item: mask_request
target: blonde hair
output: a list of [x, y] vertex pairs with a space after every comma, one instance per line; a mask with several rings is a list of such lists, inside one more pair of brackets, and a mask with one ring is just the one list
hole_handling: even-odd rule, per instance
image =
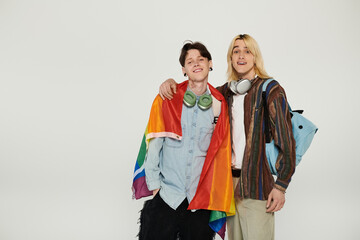
[[270, 78], [270, 77], [265, 70], [262, 55], [260, 51], [260, 49], [257, 43], [254, 38], [247, 34], [242, 34], [235, 36], [232, 40], [228, 50], [227, 57], [227, 61], [228, 65], [227, 74], [228, 80], [229, 82], [233, 80], [238, 80], [239, 76], [237, 75], [239, 75], [233, 67], [232, 65], [232, 61], [233, 49], [236, 40], [243, 40], [249, 51], [253, 54], [254, 58], [255, 65], [254, 68], [256, 75], [261, 78], [264, 79]]

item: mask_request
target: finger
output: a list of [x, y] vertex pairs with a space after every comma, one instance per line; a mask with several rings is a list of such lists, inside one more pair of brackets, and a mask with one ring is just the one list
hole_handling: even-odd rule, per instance
[[166, 84], [165, 89], [168, 95], [171, 95], [172, 93], [172, 89], [170, 84]]
[[168, 93], [170, 90], [169, 86], [167, 86], [164, 82], [160, 87], [159, 92], [162, 97], [163, 95], [163, 99], [164, 101], [166, 97], [168, 99], [171, 100], [172, 98], [172, 96]]
[[272, 200], [272, 194], [270, 193], [267, 201], [266, 208], [269, 208]]
[[281, 202], [279, 204], [280, 209], [278, 210], [280, 210], [284, 207], [285, 201]]
[[267, 212], [274, 212], [274, 211], [279, 203], [279, 200], [275, 198], [273, 199], [272, 200], [270, 207], [269, 207]]
[[173, 93], [176, 93], [176, 84], [172, 84], [171, 87], [173, 91]]
[[[166, 87], [166, 92], [167, 94], [169, 99], [172, 99], [174, 90], [173, 91], [173, 86], [169, 84], [167, 84]], [[176, 90], [176, 86], [175, 84], [175, 88]]]
[[272, 202], [271, 201], [271, 205], [267, 208], [266, 212], [269, 212], [267, 213], [272, 212], [273, 212], [276, 207], [276, 203]]
[[172, 94], [173, 96], [172, 91], [170, 85], [171, 84], [168, 84], [164, 83], [164, 94], [166, 97], [167, 98], [170, 100], [172, 99]]
[[165, 97], [170, 100], [172, 99], [172, 95], [170, 95], [168, 91], [165, 91], [164, 94]]
[[159, 94], [163, 101], [164, 99], [165, 101], [165, 99], [162, 93], [161, 92], [160, 90], [159, 93]]
[[159, 90], [159, 94], [162, 99], [165, 100], [164, 92], [163, 89], [163, 85], [160, 85]]
[[282, 209], [280, 208], [282, 208], [280, 204], [277, 204], [274, 210], [273, 211], [273, 212], [277, 212], [278, 211]]
[[271, 205], [271, 200], [270, 197], [267, 201], [266, 207], [268, 210]]
[[284, 207], [285, 201], [286, 200], [279, 200], [277, 203], [277, 204], [274, 210], [272, 211], [275, 212], [279, 211]]

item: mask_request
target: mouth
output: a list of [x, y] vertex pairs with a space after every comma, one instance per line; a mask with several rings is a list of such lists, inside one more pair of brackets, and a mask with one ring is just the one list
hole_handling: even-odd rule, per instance
[[196, 73], [200, 72], [204, 69], [200, 68], [197, 68], [199, 69], [196, 69], [192, 72]]
[[246, 65], [246, 62], [240, 61], [238, 61], [237, 64], [240, 65]]

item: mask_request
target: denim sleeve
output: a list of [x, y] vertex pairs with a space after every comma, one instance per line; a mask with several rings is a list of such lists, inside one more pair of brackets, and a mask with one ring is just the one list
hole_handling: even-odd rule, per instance
[[155, 138], [150, 140], [147, 154], [145, 161], [145, 168], [146, 182], [149, 190], [151, 191], [160, 188], [160, 157], [161, 151], [163, 146], [164, 138], [160, 137], [159, 138]]

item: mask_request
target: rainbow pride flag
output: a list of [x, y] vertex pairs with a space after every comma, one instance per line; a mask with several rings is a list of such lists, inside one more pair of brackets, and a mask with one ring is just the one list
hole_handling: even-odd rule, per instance
[[[189, 205], [188, 209], [204, 209], [211, 210], [209, 222], [210, 227], [224, 239], [226, 226], [226, 217], [235, 214], [234, 196], [233, 192], [231, 168], [231, 149], [230, 130], [228, 114], [228, 108], [224, 97], [212, 86], [208, 84], [209, 89], [213, 97], [221, 102], [221, 111], [216, 125], [213, 134], [205, 160], [196, 193]], [[152, 192], [148, 190], [146, 183], [144, 165], [149, 140], [156, 137], [169, 137], [181, 140], [182, 136], [181, 121], [181, 115], [183, 104], [183, 97], [187, 89], [188, 81], [186, 81], [177, 85], [177, 91], [172, 100], [162, 100], [159, 94], [154, 101], [150, 113], [149, 121], [143, 137], [135, 166], [133, 181], [133, 198], [138, 199], [152, 195]]]

